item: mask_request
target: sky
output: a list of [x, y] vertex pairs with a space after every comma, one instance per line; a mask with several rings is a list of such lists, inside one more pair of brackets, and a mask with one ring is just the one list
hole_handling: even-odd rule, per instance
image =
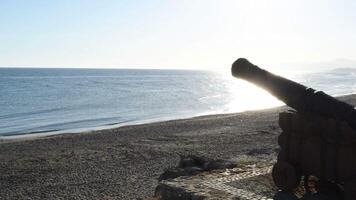
[[356, 66], [356, 0], [298, 0], [292, 1], [276, 0], [137, 0], [0, 0], [0, 67], [67, 67], [100, 68], [152, 68], [175, 69], [220, 69], [230, 65], [239, 57], [245, 57], [258, 65], [282, 68], [323, 68]]

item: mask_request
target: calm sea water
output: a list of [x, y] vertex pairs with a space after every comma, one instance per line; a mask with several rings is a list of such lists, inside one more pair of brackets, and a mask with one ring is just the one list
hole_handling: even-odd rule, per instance
[[[124, 125], [191, 117], [200, 115], [235, 112], [272, 107], [283, 104], [262, 90], [257, 88], [250, 84], [219, 73], [196, 71], [167, 70], [81, 69], [16, 69], [0, 68], [0, 136], [10, 136], [27, 134], [74, 132], [115, 127]], [[319, 73], [302, 73], [288, 72], [283, 75], [317, 89], [323, 90], [332, 95], [339, 95], [356, 93], [356, 70], [346, 69], [340, 69]]]

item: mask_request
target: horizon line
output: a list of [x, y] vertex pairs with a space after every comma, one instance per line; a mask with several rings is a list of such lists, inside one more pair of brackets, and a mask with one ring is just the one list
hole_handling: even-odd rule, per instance
[[29, 67], [13, 66], [9, 67], [5, 66], [0, 66], [0, 69], [94, 69], [99, 69], [97, 70], [104, 69], [102, 70], [109, 69], [128, 70], [177, 70], [196, 71], [221, 71], [218, 69], [200, 69], [182, 68], [156, 68], [138, 67], [131, 68], [111, 67], [46, 67], [40, 66], [36, 67], [30, 66]]

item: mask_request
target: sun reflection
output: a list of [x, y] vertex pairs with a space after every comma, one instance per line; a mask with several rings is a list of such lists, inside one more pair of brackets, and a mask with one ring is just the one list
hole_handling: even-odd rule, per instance
[[270, 108], [280, 106], [285, 104], [280, 101], [266, 91], [252, 84], [245, 81], [233, 78], [228, 78], [229, 85], [228, 89], [230, 97], [230, 102], [226, 108], [229, 112], [239, 112], [244, 111]]

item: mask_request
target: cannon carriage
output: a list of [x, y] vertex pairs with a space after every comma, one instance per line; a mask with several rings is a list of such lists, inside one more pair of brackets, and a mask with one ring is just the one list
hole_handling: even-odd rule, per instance
[[286, 191], [292, 190], [298, 186], [303, 177], [306, 178], [311, 175], [318, 177], [321, 181], [337, 185], [341, 187], [345, 200], [356, 199], [356, 110], [353, 106], [338, 100], [322, 92], [304, 86], [300, 84], [276, 75], [270, 73], [252, 64], [246, 59], [240, 58], [232, 65], [232, 75], [236, 77], [244, 79], [257, 85], [263, 88], [295, 110], [279, 113], [279, 125], [283, 131], [278, 138], [278, 142], [280, 149], [276, 163], [273, 168], [272, 173], [273, 179], [277, 187]]

